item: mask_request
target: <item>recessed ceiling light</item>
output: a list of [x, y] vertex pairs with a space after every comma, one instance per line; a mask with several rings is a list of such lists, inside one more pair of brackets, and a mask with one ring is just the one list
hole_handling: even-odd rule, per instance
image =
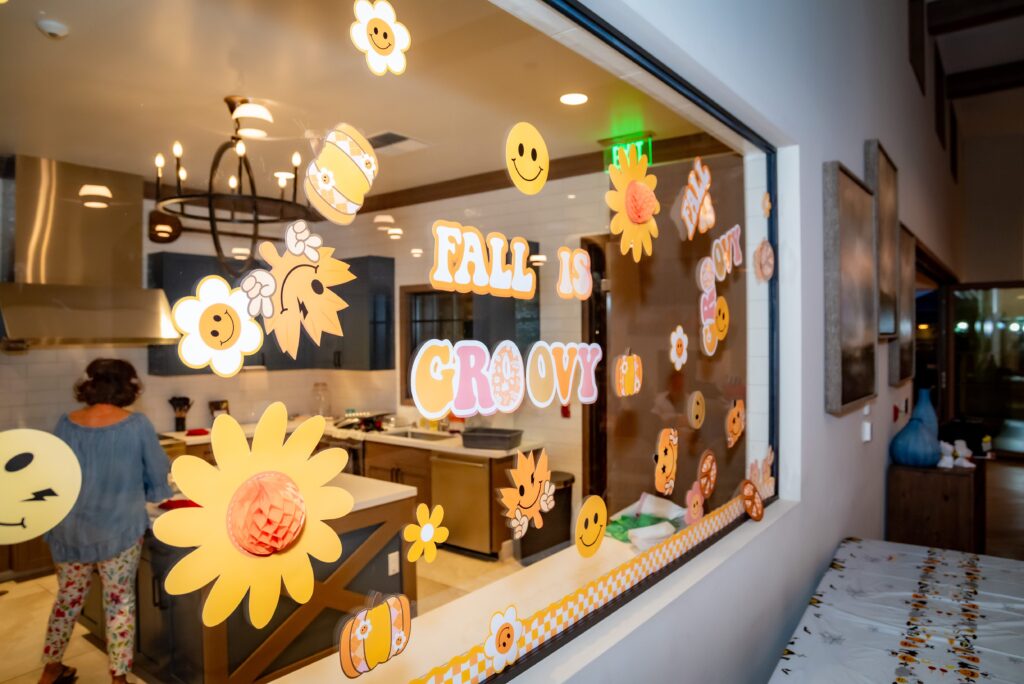
[[540, 254], [534, 254], [529, 257], [529, 263], [532, 265], [536, 265], [538, 266], [546, 264], [547, 259], [546, 255]]
[[403, 229], [396, 227], [388, 227], [387, 232], [388, 236], [392, 239], [400, 239], [403, 234]]
[[234, 247], [231, 249], [231, 253], [234, 258], [238, 260], [245, 260], [250, 254], [249, 248], [241, 247]]
[[567, 198], [571, 200], [576, 198], [576, 195], [574, 194], [569, 194], [568, 193]]
[[559, 99], [562, 104], [570, 106], [577, 106], [585, 104], [588, 100], [588, 95], [581, 93], [568, 93], [561, 95]]
[[378, 230], [385, 231], [389, 229], [394, 223], [394, 216], [387, 214], [379, 214], [374, 217], [373, 222], [377, 227]]
[[420, 248], [412, 248], [410, 251], [411, 255], [415, 258], [419, 258], [423, 255], [423, 250]]

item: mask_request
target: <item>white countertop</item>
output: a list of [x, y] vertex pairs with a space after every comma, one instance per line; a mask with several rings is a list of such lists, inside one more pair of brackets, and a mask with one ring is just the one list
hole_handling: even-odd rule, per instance
[[[159, 433], [159, 437], [174, 439], [183, 442], [188, 446], [207, 444], [211, 442], [211, 434], [188, 436], [185, 431], [178, 431], [174, 432], [163, 432]], [[247, 438], [252, 438], [255, 432], [258, 423], [242, 423], [241, 426]], [[305, 416], [288, 422], [287, 431], [289, 434], [305, 420], [310, 416]], [[211, 426], [204, 429], [212, 430]]]
[[[367, 441], [415, 448], [480, 458], [499, 459], [514, 455], [519, 451], [526, 452], [542, 447], [538, 442], [525, 441], [518, 446], [510, 449], [502, 450], [467, 448], [462, 445], [462, 436], [457, 434], [451, 436], [444, 439], [422, 439], [398, 436], [384, 432], [364, 433], [363, 441]], [[410, 431], [408, 427], [395, 430], [401, 432]], [[422, 430], [410, 430], [414, 433], [426, 433]]]

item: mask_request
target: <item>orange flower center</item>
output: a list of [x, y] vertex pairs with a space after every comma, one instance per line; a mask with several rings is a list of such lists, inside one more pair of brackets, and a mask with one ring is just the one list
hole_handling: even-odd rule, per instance
[[279, 472], [270, 471], [254, 475], [239, 486], [228, 507], [227, 518], [229, 534], [236, 547], [243, 551], [256, 556], [266, 556], [285, 550], [297, 539], [303, 528], [306, 512], [305, 503], [297, 486], [289, 477]]
[[642, 224], [647, 222], [653, 215], [657, 201], [653, 191], [644, 183], [637, 181], [631, 181], [625, 190], [625, 211], [630, 221], [635, 224]]

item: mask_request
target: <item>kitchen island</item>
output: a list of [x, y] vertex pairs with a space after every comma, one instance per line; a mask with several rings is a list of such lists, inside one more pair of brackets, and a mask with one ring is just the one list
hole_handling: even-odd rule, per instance
[[[212, 585], [191, 594], [172, 596], [163, 592], [163, 580], [170, 568], [192, 550], [167, 546], [147, 532], [138, 575], [138, 616], [135, 669], [149, 681], [193, 683], [249, 682], [271, 680], [336, 650], [339, 627], [353, 614], [368, 605], [370, 595], [403, 593], [416, 605], [416, 572], [406, 558], [408, 543], [401, 538], [402, 527], [415, 520], [416, 490], [412, 487], [342, 473], [329, 484], [347, 489], [355, 498], [354, 510], [340, 519], [325, 521], [342, 539], [343, 554], [334, 564], [312, 560], [316, 585], [311, 600], [303, 605], [296, 604], [284, 591], [272, 621], [263, 629], [254, 629], [247, 621], [244, 601], [223, 624], [208, 628], [201, 623], [202, 604]], [[88, 597], [80, 621], [96, 636], [103, 639], [103, 616], [98, 579]], [[153, 509], [151, 518], [160, 513]]]

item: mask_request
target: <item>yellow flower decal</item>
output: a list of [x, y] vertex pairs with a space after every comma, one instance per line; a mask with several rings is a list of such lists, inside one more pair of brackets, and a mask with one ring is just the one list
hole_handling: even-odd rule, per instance
[[180, 456], [173, 462], [172, 473], [180, 489], [200, 507], [176, 509], [166, 512], [153, 523], [155, 537], [174, 547], [197, 547], [172, 568], [165, 581], [166, 592], [177, 595], [193, 592], [214, 581], [203, 608], [203, 623], [211, 627], [224, 621], [248, 594], [249, 621], [258, 629], [268, 624], [277, 607], [282, 579], [291, 598], [301, 604], [312, 598], [314, 577], [309, 555], [326, 563], [337, 561], [343, 550], [337, 533], [323, 521], [342, 517], [353, 509], [354, 498], [343, 488], [324, 486], [342, 471], [349, 457], [344, 449], [327, 449], [310, 457], [324, 432], [325, 420], [318, 416], [305, 421], [286, 439], [288, 416], [284, 403], [278, 402], [268, 407], [257, 425], [251, 448], [239, 423], [229, 415], [219, 415], [214, 423], [211, 437], [216, 467], [195, 456]]
[[626, 255], [631, 249], [634, 261], [639, 263], [642, 252], [649, 256], [653, 254], [653, 238], [658, 237], [658, 228], [654, 218], [660, 211], [660, 204], [653, 193], [658, 181], [654, 175], [647, 175], [648, 160], [646, 155], [641, 155], [637, 160], [637, 147], [631, 145], [628, 152], [623, 148], [618, 148], [618, 168], [615, 164], [609, 165], [609, 174], [614, 189], [606, 192], [605, 199], [607, 205], [614, 213], [610, 226], [612, 234], [621, 235], [620, 248], [621, 254]]
[[422, 555], [428, 563], [433, 562], [437, 554], [437, 545], [446, 541], [449, 535], [449, 530], [441, 525], [444, 514], [443, 507], [439, 505], [435, 506], [431, 512], [426, 504], [421, 503], [417, 508], [416, 515], [418, 524], [409, 524], [404, 529], [404, 539], [412, 544], [407, 555], [409, 562], [415, 563]]

